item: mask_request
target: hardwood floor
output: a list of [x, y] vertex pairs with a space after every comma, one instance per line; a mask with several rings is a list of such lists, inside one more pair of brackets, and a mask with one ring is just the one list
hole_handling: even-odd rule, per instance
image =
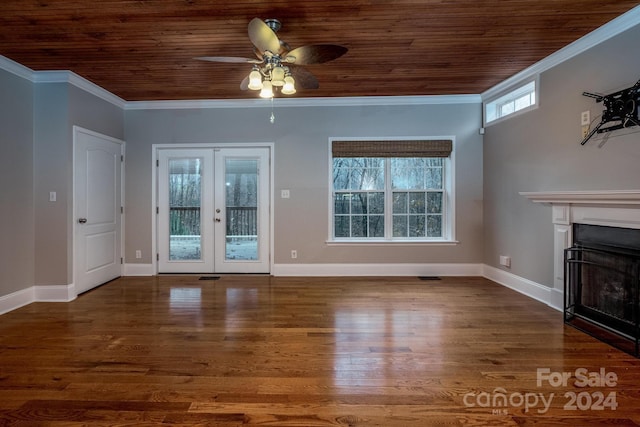
[[[276, 278], [264, 276], [224, 276], [214, 281], [188, 277], [121, 278], [85, 294], [70, 303], [36, 303], [0, 316], [0, 426], [353, 426], [541, 426], [640, 425], [640, 361], [562, 323], [562, 313], [483, 278], [444, 278], [435, 282], [413, 278]], [[567, 371], [566, 385], [555, 383]], [[593, 382], [582, 387], [584, 375]]]

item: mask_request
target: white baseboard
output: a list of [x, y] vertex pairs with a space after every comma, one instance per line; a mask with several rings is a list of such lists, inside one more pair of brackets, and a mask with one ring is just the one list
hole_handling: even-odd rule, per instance
[[34, 288], [35, 301], [40, 302], [69, 302], [75, 300], [77, 296], [74, 283], [69, 285], [36, 286], [32, 287]]
[[550, 287], [542, 285], [504, 270], [499, 269], [485, 264], [483, 267], [483, 271], [482, 275], [486, 278], [536, 300], [542, 302], [559, 311], [562, 311], [563, 303], [562, 292], [556, 290]]
[[482, 273], [482, 264], [464, 264], [453, 263], [451, 264], [274, 264], [271, 274], [274, 276], [480, 276]]
[[[272, 276], [436, 276], [479, 276], [482, 272], [482, 264], [470, 264], [452, 263], [450, 264], [274, 264], [271, 272]], [[152, 264], [124, 264], [124, 276], [151, 276], [155, 274]]]
[[35, 295], [34, 286], [26, 289], [14, 292], [10, 294], [0, 297], [0, 314], [4, 314], [16, 309], [22, 307], [31, 303], [35, 301]]
[[[484, 264], [474, 264], [452, 263], [450, 264], [274, 264], [271, 275], [278, 276], [481, 276], [546, 304], [560, 312], [563, 308], [563, 291], [545, 286], [503, 270]], [[69, 302], [75, 299], [77, 295], [74, 284], [67, 285], [34, 286], [0, 297], [0, 315], [6, 313], [34, 302]], [[150, 276], [154, 275], [152, 264], [126, 264], [124, 270], [125, 276]]]
[[551, 293], [550, 298], [549, 305], [559, 311], [564, 311], [564, 292], [563, 290], [559, 290], [554, 288], [555, 289], [551, 289]]
[[124, 276], [153, 276], [154, 274], [153, 264], [124, 264]]
[[76, 298], [75, 286], [72, 284], [68, 285], [34, 286], [0, 297], [0, 315], [27, 305], [34, 302], [70, 302]]

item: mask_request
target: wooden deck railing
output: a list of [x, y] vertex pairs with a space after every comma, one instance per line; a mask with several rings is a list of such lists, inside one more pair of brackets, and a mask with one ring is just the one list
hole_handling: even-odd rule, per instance
[[[226, 236], [253, 236], [257, 235], [257, 207], [226, 207]], [[170, 207], [170, 235], [200, 235], [200, 207]]]

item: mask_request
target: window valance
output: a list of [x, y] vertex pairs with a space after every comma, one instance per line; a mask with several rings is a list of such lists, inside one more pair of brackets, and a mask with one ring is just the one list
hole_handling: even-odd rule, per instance
[[392, 157], [449, 157], [452, 151], [452, 140], [371, 140], [343, 141], [337, 140], [332, 142], [332, 157], [383, 157], [387, 158]]

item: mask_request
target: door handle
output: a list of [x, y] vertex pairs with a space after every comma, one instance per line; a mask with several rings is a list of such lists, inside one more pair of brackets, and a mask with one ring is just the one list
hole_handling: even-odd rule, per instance
[[78, 223], [83, 224], [87, 223], [87, 219], [85, 218], [79, 218], [78, 221]]

